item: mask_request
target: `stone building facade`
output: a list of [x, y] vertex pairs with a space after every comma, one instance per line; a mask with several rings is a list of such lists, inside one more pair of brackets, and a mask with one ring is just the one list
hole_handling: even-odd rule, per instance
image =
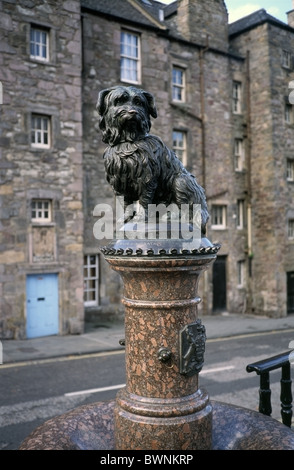
[[46, 2], [38, 1], [1, 2], [0, 22], [1, 26], [0, 78], [3, 86], [3, 103], [0, 107], [1, 121], [1, 176], [0, 193], [1, 197], [0, 306], [0, 324], [1, 338], [21, 338], [57, 334], [73, 333], [82, 330], [84, 318], [83, 291], [83, 263], [82, 140], [81, 22], [79, 1], [57, 2]]
[[[293, 70], [293, 11], [288, 13], [289, 25], [282, 24], [261, 10], [255, 16], [255, 26], [244, 28], [244, 19], [232, 25], [230, 38], [231, 48], [247, 58], [246, 70], [248, 86], [247, 113], [248, 118], [247, 133], [247, 158], [248, 162], [246, 170], [248, 174], [247, 201], [251, 214], [249, 249], [249, 275], [247, 289], [248, 307], [254, 312], [271, 316], [282, 316], [293, 312], [293, 281], [294, 259], [293, 226], [294, 193], [293, 176], [293, 104], [289, 100], [289, 86], [294, 77]], [[242, 26], [241, 34], [237, 29]]]
[[[0, 328], [2, 337], [27, 337], [31, 335], [78, 333], [82, 331], [84, 319], [92, 316], [101, 320], [122, 315], [120, 280], [104, 261], [98, 249], [108, 240], [97, 240], [93, 234], [96, 206], [103, 203], [115, 207], [113, 193], [105, 179], [102, 155], [105, 148], [98, 127], [98, 115], [95, 107], [99, 90], [120, 84], [137, 86], [153, 93], [159, 115], [152, 123], [151, 132], [160, 136], [168, 146], [175, 149], [187, 168], [205, 189], [211, 217], [208, 226], [208, 239], [222, 244], [217, 260], [200, 282], [201, 312], [207, 314], [223, 311], [273, 316], [284, 316], [294, 311], [294, 217], [293, 194], [294, 189], [293, 112], [289, 96], [289, 85], [294, 78], [293, 68], [294, 14], [289, 12], [289, 25], [282, 23], [262, 10], [229, 25], [225, 2], [217, 0], [179, 0], [167, 6], [154, 0], [68, 0], [64, 2], [24, 0], [17, 2], [3, 0], [1, 4], [0, 27], [4, 34], [0, 46], [0, 79], [3, 86], [3, 103], [0, 107], [1, 119], [1, 230], [0, 273], [1, 299]], [[32, 326], [38, 319], [37, 312], [56, 311], [54, 332], [43, 325]], [[53, 292], [49, 300], [45, 295], [51, 288]]]

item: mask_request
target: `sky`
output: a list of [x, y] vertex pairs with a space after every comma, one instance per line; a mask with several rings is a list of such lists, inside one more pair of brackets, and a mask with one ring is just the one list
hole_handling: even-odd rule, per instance
[[[270, 14], [283, 22], [287, 23], [287, 17], [286, 13], [294, 8], [293, 6], [294, 0], [231, 0], [225, 0], [229, 15], [229, 22], [232, 22], [262, 8], [266, 10]], [[163, 3], [167, 4], [172, 3], [173, 0], [159, 0]]]

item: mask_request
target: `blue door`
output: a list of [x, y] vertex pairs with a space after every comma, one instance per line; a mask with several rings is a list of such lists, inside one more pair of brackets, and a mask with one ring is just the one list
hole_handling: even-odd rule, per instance
[[27, 338], [33, 338], [58, 334], [58, 274], [38, 274], [36, 275], [28, 275], [27, 278], [26, 289], [27, 311]]

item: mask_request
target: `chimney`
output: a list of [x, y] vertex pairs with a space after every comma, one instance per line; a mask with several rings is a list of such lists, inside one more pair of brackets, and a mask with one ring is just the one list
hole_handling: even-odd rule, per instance
[[209, 37], [209, 46], [224, 51], [228, 51], [228, 14], [224, 0], [178, 0], [177, 20], [179, 33], [187, 40], [204, 46], [207, 46], [207, 37]]
[[291, 9], [288, 13], [287, 11], [288, 23], [289, 26], [294, 28], [294, 0], [292, 0], [292, 11]]
[[294, 9], [288, 12], [287, 13], [288, 21], [288, 25], [293, 28], [294, 28]]

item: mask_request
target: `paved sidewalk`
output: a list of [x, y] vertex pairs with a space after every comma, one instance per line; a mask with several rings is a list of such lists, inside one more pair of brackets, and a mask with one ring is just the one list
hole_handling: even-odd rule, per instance
[[[80, 335], [50, 336], [32, 339], [18, 340], [2, 340], [3, 354], [3, 365], [8, 363], [35, 360], [73, 355], [89, 354], [123, 349], [119, 342], [120, 339], [124, 338], [124, 326], [122, 322], [112, 323], [104, 323], [98, 324], [86, 324], [85, 333]], [[205, 316], [201, 319], [206, 328], [207, 340], [212, 339], [263, 332], [274, 331], [293, 330], [293, 342], [294, 340], [294, 315], [278, 319], [273, 319], [262, 317], [244, 315], [226, 314], [221, 315]]]

